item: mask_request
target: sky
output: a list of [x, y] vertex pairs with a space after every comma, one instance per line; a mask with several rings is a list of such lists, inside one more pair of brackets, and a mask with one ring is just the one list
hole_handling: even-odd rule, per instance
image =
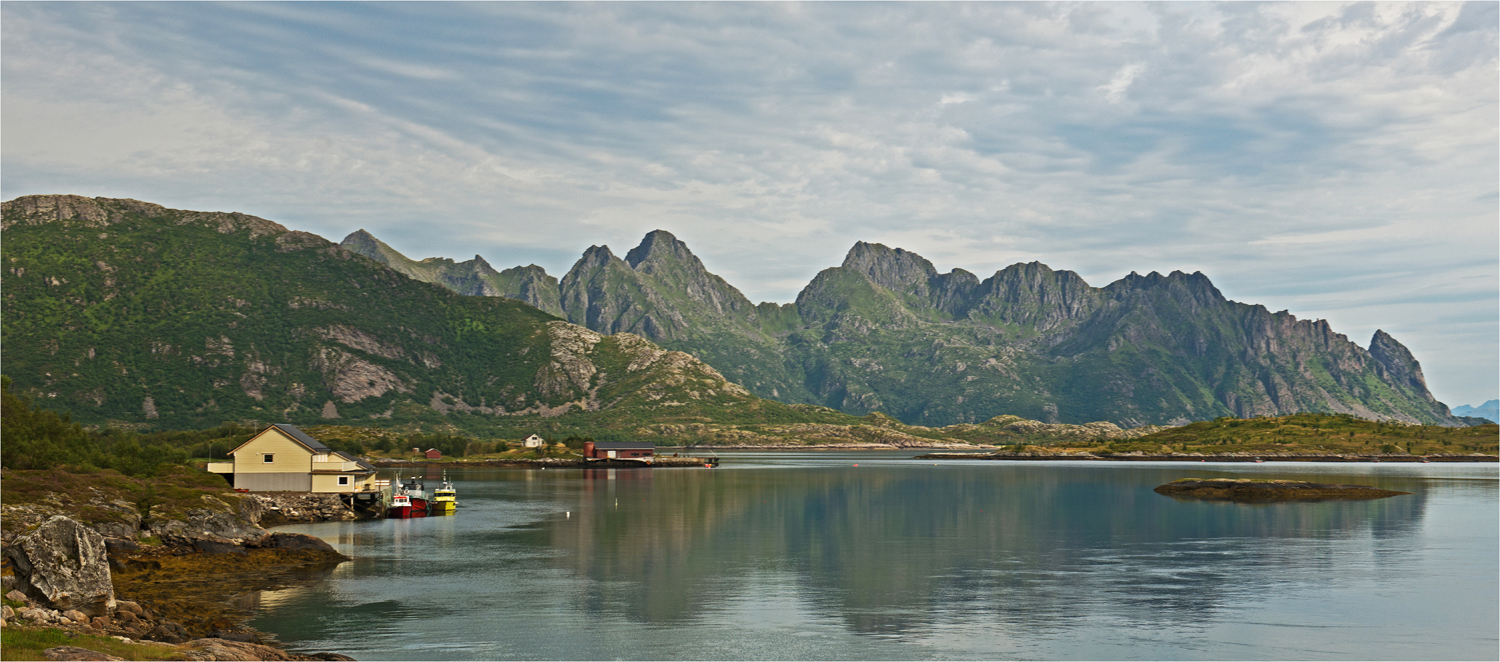
[[337, 241], [362, 227], [411, 258], [482, 256], [497, 268], [536, 263], [560, 277], [590, 245], [607, 245], [621, 257], [654, 228], [670, 231], [753, 301], [791, 302], [819, 270], [838, 265], [855, 241], [877, 242], [922, 254], [942, 272], [961, 267], [984, 278], [1009, 264], [1037, 260], [1102, 286], [1132, 272], [1203, 271], [1228, 298], [1329, 322], [1363, 347], [1380, 328], [1413, 349], [1437, 398], [1454, 407], [1500, 395], [1500, 6], [1495, 3], [912, 3], [4, 3], [0, 10], [0, 197], [55, 193], [134, 198], [182, 209], [246, 212]]

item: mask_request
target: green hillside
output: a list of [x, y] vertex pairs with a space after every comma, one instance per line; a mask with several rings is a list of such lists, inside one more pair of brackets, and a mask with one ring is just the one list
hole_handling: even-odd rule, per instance
[[1500, 426], [1493, 424], [1464, 427], [1427, 426], [1363, 420], [1348, 415], [1301, 414], [1288, 416], [1248, 419], [1222, 418], [1159, 431], [1116, 446], [1121, 450], [1154, 450], [1163, 445], [1173, 450], [1208, 453], [1260, 452], [1265, 453], [1284, 452], [1350, 454], [1385, 454], [1402, 453], [1415, 455], [1480, 453], [1494, 456], [1500, 449]]
[[34, 195], [3, 204], [3, 346], [5, 370], [17, 390], [34, 396], [39, 407], [63, 410], [85, 424], [144, 429], [206, 428], [224, 421], [356, 424], [473, 432], [560, 426], [590, 428], [607, 419], [616, 428], [632, 421], [733, 421], [744, 417], [825, 421], [832, 412], [814, 414], [755, 398], [691, 356], [664, 350], [633, 335], [604, 336], [569, 324], [526, 304], [502, 298], [465, 296], [411, 278], [315, 236], [246, 215], [172, 210], [139, 201]]

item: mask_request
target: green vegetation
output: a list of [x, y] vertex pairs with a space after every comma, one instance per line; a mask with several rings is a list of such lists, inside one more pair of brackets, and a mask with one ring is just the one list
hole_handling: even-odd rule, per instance
[[0, 466], [9, 469], [49, 469], [64, 464], [77, 466], [87, 470], [106, 468], [131, 476], [153, 476], [164, 465], [179, 464], [187, 460], [190, 453], [186, 448], [212, 448], [221, 437], [231, 437], [240, 430], [231, 426], [196, 433], [174, 432], [144, 435], [124, 430], [86, 430], [80, 424], [72, 422], [68, 414], [34, 409], [29, 398], [13, 393], [9, 377], [0, 376], [0, 430], [5, 442], [0, 448]]
[[95, 207], [112, 222], [38, 221], [14, 201], [6, 203], [3, 265], [7, 271], [2, 320], [5, 368], [17, 388], [89, 425], [163, 429], [202, 429], [230, 419], [256, 428], [270, 422], [313, 423], [336, 415], [342, 420], [442, 423], [444, 417], [426, 406], [437, 392], [521, 409], [540, 401], [560, 402], [567, 394], [543, 396], [533, 382], [547, 358], [548, 339], [542, 325], [554, 318], [522, 303], [496, 298], [466, 297], [408, 279], [369, 260], [353, 256], [312, 235], [291, 232], [251, 217], [178, 211], [127, 201], [72, 199], [82, 207]]
[[0, 660], [45, 660], [43, 653], [46, 649], [62, 646], [72, 646], [96, 651], [128, 660], [181, 660], [187, 658], [180, 648], [172, 645], [146, 642], [125, 643], [110, 637], [84, 634], [56, 628], [33, 628], [10, 625], [0, 631]]
[[1224, 453], [1232, 452], [1362, 454], [1497, 454], [1500, 450], [1500, 425], [1492, 424], [1470, 427], [1445, 427], [1369, 421], [1346, 415], [1298, 414], [1289, 416], [1240, 419], [1226, 417], [1168, 429], [1125, 442], [1112, 445], [1111, 450], [1126, 452], [1133, 450], [1152, 452], [1166, 448], [1181, 452]]

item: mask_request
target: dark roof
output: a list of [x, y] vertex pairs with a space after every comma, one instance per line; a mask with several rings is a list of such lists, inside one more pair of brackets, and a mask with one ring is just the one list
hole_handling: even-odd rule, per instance
[[289, 424], [274, 424], [271, 426], [277, 428], [305, 446], [318, 453], [328, 453], [332, 452], [330, 448], [314, 439], [294, 426]]
[[596, 449], [613, 450], [647, 448], [654, 449], [654, 444], [650, 442], [598, 442], [594, 444]]
[[357, 456], [347, 452], [341, 451], [335, 451], [335, 454], [346, 459], [346, 460], [355, 462], [363, 469], [374, 471], [375, 467]]
[[248, 440], [228, 453], [232, 455], [249, 443], [274, 427], [314, 453], [332, 453], [331, 449], [306, 434], [296, 427], [289, 424], [273, 424], [253, 436]]

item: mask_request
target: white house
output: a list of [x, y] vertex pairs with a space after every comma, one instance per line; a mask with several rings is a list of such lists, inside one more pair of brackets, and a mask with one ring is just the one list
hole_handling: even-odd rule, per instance
[[545, 442], [542, 438], [535, 434], [533, 434], [524, 439], [524, 447], [529, 448], [534, 448], [541, 447]]

